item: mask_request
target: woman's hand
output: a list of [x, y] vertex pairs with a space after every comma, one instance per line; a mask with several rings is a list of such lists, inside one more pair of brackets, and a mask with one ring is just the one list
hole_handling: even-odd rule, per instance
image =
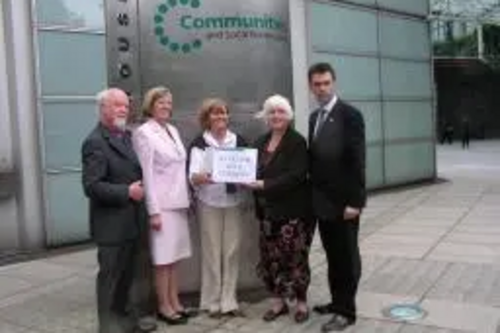
[[196, 173], [191, 176], [191, 182], [195, 185], [201, 185], [212, 184], [213, 182], [209, 173]]
[[150, 216], [150, 227], [155, 231], [160, 231], [162, 226], [162, 223], [160, 214], [158, 214]]
[[262, 180], [257, 180], [255, 181], [250, 183], [242, 184], [245, 186], [253, 190], [262, 190], [264, 187], [264, 181]]

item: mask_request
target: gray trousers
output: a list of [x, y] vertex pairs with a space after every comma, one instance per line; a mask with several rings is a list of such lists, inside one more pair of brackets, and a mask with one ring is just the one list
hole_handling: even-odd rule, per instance
[[155, 310], [150, 258], [149, 249], [144, 239], [140, 239], [112, 246], [98, 246], [98, 255], [99, 270], [96, 283], [99, 333], [124, 333], [132, 332], [140, 317], [154, 314]]

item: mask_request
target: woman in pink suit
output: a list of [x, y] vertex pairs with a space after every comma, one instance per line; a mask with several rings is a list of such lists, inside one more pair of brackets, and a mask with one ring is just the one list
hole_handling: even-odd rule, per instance
[[188, 316], [178, 297], [177, 263], [181, 260], [191, 256], [191, 245], [188, 225], [187, 210], [189, 206], [189, 201], [186, 168], [186, 152], [176, 128], [169, 123], [172, 111], [172, 96], [169, 90], [163, 87], [156, 87], [147, 92], [143, 105], [143, 113], [149, 120], [139, 127], [134, 134], [134, 146], [140, 161], [143, 171], [143, 178], [146, 194], [146, 201], [150, 219], [152, 256], [155, 267], [156, 290], [159, 303], [158, 318], [170, 324], [186, 324]]

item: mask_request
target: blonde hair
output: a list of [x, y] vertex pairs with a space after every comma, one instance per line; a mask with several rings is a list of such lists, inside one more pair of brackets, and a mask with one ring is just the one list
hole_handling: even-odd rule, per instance
[[213, 110], [220, 108], [225, 109], [229, 113], [228, 105], [223, 99], [219, 98], [208, 98], [203, 101], [201, 107], [199, 111], [198, 118], [199, 123], [203, 130], [210, 130], [210, 115]]
[[145, 95], [141, 110], [144, 117], [151, 118], [152, 116], [153, 108], [155, 103], [160, 99], [164, 97], [171, 96], [172, 96], [171, 91], [167, 88], [163, 86], [159, 86], [149, 89]]
[[291, 105], [288, 99], [283, 96], [277, 94], [271, 96], [267, 98], [263, 104], [263, 109], [254, 116], [259, 119], [263, 119], [267, 122], [270, 112], [278, 108], [284, 110], [286, 114], [288, 119], [291, 120], [294, 118], [294, 113]]

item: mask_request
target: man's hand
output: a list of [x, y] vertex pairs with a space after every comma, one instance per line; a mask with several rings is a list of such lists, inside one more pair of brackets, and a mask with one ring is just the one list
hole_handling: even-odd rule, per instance
[[347, 206], [344, 211], [344, 220], [351, 220], [357, 218], [360, 214], [360, 209]]
[[141, 181], [136, 181], [129, 186], [129, 197], [133, 200], [137, 202], [139, 202], [143, 200], [144, 196], [144, 190]]
[[212, 184], [213, 182], [209, 173], [196, 173], [191, 176], [191, 180], [194, 185], [201, 185]]
[[160, 231], [162, 227], [161, 215], [157, 214], [155, 215], [150, 216], [150, 224], [151, 228], [155, 231]]

